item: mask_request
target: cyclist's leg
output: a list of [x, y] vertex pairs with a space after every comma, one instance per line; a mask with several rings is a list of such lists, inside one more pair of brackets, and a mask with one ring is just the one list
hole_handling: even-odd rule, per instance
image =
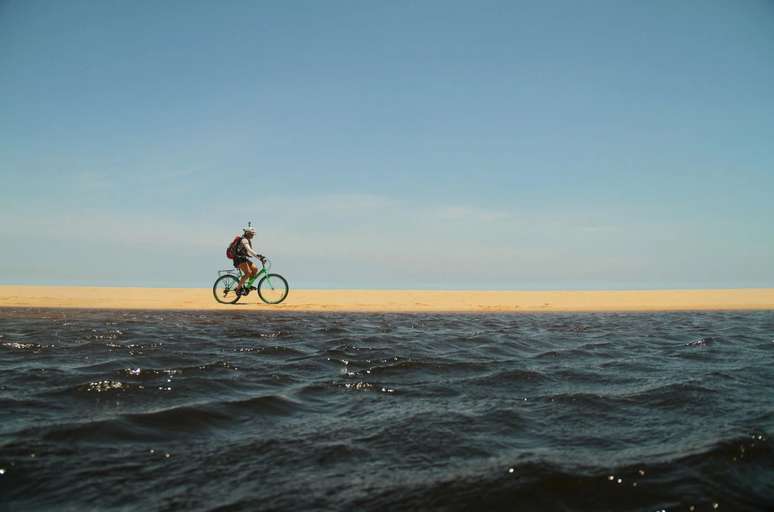
[[239, 263], [238, 267], [242, 274], [236, 289], [237, 291], [241, 290], [243, 285], [250, 275], [250, 270], [249, 266], [252, 262], [246, 261]]
[[252, 261], [248, 261], [247, 265], [249, 266], [249, 277], [248, 281], [247, 281], [250, 286], [252, 286], [258, 273], [258, 271], [257, 267]]

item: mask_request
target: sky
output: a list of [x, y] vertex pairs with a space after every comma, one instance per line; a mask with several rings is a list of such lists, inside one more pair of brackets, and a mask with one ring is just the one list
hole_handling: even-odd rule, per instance
[[768, 0], [420, 1], [72, 1], [5, 0], [0, 9], [0, 284], [209, 287], [220, 269], [229, 268], [225, 247], [249, 220], [258, 228], [254, 245], [295, 288], [538, 289], [620, 289], [774, 287], [774, 3]]

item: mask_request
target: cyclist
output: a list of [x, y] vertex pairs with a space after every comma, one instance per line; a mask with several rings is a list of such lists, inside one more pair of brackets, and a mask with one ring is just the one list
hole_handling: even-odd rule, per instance
[[258, 258], [263, 264], [267, 260], [264, 256], [256, 252], [252, 247], [251, 241], [257, 231], [252, 227], [243, 228], [243, 235], [237, 246], [236, 255], [233, 261], [234, 267], [239, 269], [243, 274], [235, 290], [238, 295], [246, 295], [252, 289], [256, 289], [253, 285], [258, 273], [257, 266], [248, 258], [253, 257]]

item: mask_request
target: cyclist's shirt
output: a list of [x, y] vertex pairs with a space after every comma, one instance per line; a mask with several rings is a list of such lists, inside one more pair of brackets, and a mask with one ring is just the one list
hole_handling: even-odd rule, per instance
[[238, 255], [244, 257], [254, 257], [259, 256], [257, 252], [253, 250], [251, 243], [246, 237], [242, 237], [237, 251]]

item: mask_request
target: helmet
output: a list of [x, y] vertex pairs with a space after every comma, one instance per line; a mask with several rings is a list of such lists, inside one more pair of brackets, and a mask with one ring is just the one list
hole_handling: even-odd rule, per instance
[[254, 227], [249, 226], [245, 228], [243, 228], [244, 235], [245, 234], [250, 234], [255, 235], [256, 231]]

